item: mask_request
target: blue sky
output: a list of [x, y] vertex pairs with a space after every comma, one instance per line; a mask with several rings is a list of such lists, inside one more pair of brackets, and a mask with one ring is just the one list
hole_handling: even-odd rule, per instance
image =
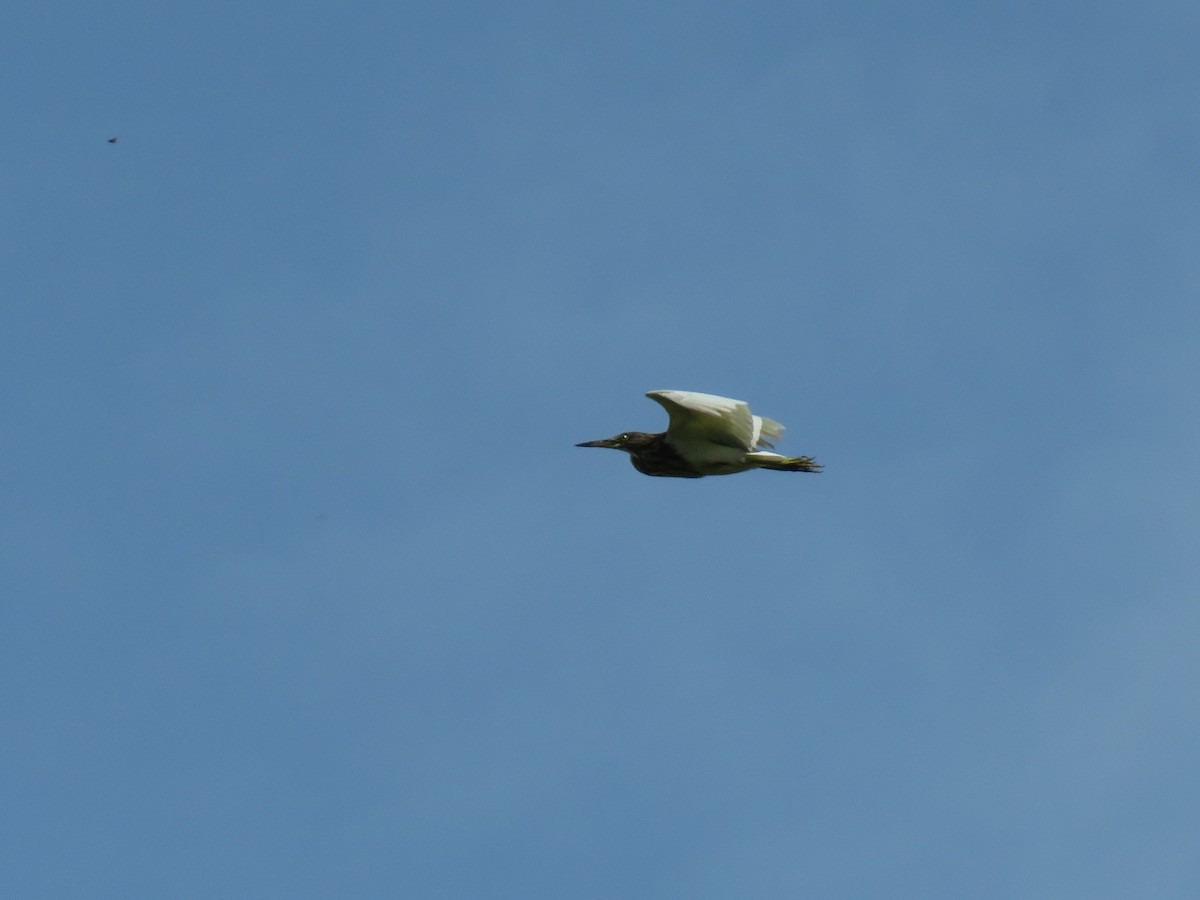
[[[0, 179], [0, 331], [5, 489], [0, 538], [3, 893], [28, 897], [546, 897], [551, 898], [1182, 897], [1200, 892], [1200, 661], [1197, 368], [1200, 272], [1200, 12], [1185, 3], [544, 3], [116, 3], [9, 4], [0, 16], [7, 133]], [[643, 391], [666, 388], [725, 393], [790, 426], [780, 450], [823, 461], [819, 477], [763, 472], [694, 481], [644, 478], [620, 454], [577, 450], [574, 443], [665, 422]]]

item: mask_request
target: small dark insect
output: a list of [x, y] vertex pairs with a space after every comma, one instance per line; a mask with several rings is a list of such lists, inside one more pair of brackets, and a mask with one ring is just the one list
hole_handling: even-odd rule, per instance
[[112, 137], [108, 139], [107, 138], [107, 143], [111, 144], [115, 144], [119, 141], [117, 137]]

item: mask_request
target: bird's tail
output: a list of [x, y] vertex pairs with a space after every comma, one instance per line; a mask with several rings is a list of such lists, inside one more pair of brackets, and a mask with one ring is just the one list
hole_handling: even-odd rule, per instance
[[821, 471], [822, 466], [812, 458], [807, 456], [793, 457], [787, 457], [774, 453], [762, 451], [746, 453], [745, 460], [756, 467], [782, 471], [815, 473]]
[[764, 447], [770, 449], [774, 447], [776, 441], [780, 440], [785, 429], [783, 425], [773, 420], [753, 415], [754, 431], [754, 439], [752, 443], [755, 448]]

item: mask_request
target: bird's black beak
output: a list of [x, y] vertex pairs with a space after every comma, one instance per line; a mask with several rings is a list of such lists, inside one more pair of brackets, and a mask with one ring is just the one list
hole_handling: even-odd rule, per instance
[[615, 448], [615, 445], [612, 439], [600, 439], [602, 440], [597, 440], [579, 443], [574, 446], [579, 447], [590, 447]]

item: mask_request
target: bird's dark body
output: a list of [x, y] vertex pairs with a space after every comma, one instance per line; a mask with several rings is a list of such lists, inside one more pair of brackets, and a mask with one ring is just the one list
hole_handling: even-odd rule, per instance
[[629, 452], [633, 466], [640, 472], [649, 476], [695, 478], [702, 477], [702, 473], [696, 472], [667, 441], [665, 433], [654, 434], [634, 432], [626, 434], [627, 440], [624, 448]]

